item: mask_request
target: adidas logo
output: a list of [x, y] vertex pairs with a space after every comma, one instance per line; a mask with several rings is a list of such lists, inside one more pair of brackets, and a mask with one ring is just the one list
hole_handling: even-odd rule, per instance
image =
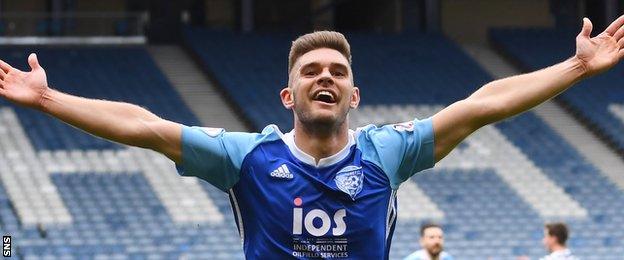
[[287, 179], [293, 179], [294, 175], [291, 173], [290, 172], [286, 165], [287, 164], [282, 164], [282, 165], [270, 173], [270, 175], [271, 177]]

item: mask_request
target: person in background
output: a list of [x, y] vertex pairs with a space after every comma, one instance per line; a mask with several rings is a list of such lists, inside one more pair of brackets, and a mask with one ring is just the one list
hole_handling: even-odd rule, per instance
[[407, 256], [404, 260], [453, 260], [453, 257], [449, 254], [443, 251], [444, 241], [444, 236], [443, 231], [440, 225], [433, 223], [426, 223], [421, 226], [420, 233], [421, 237], [419, 241], [422, 249], [415, 252]]
[[544, 237], [542, 241], [547, 250], [551, 253], [550, 254], [539, 259], [542, 260], [578, 260], [565, 245], [569, 235], [568, 227], [564, 223], [558, 222], [553, 223], [548, 223], [544, 225]]

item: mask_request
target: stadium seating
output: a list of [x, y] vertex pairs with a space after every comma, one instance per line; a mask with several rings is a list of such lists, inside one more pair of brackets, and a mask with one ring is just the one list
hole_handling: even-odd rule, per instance
[[[0, 225], [0, 233], [12, 236], [14, 255], [26, 259], [175, 259], [182, 257], [193, 259], [209, 256], [213, 259], [242, 259], [240, 242], [234, 222], [224, 220], [224, 216], [233, 220], [226, 195], [205, 183], [192, 178], [180, 178], [169, 161], [162, 156], [140, 149], [131, 149], [90, 136], [38, 112], [21, 108], [0, 100]], [[46, 69], [51, 86], [66, 92], [88, 97], [125, 101], [141, 105], [163, 117], [191, 125], [199, 123], [155, 65], [144, 47], [118, 47], [82, 48], [57, 47], [53, 48], [1, 48], [0, 53], [2, 59], [24, 70], [28, 52], [36, 51], [41, 63]]]
[[[624, 132], [624, 121], [622, 105], [624, 105], [624, 90], [620, 87], [624, 82], [624, 65], [620, 64], [604, 74], [582, 82], [575, 87], [561, 95], [560, 100], [564, 102], [576, 113], [580, 116], [599, 133], [608, 139], [619, 151], [624, 151], [624, 136], [620, 133]], [[548, 29], [495, 29], [490, 32], [490, 39], [506, 54], [528, 70], [534, 70], [548, 66], [572, 56], [574, 51], [576, 31]]]
[[[475, 63], [467, 59], [458, 59], [443, 52], [452, 44], [440, 36], [416, 34], [399, 38], [395, 37], [371, 37], [366, 34], [354, 34], [349, 36], [354, 60], [353, 69], [356, 83], [366, 95], [362, 95], [362, 105], [383, 103], [402, 104], [412, 104], [417, 101], [426, 104], [445, 104], [471, 93], [464, 86], [475, 88], [483, 83], [485, 79], [474, 76], [460, 77], [439, 77], [434, 74], [420, 73], [424, 70], [429, 71], [439, 69], [453, 75], [472, 74], [478, 71]], [[292, 39], [297, 36], [293, 34], [247, 34], [243, 35], [226, 32], [214, 32], [206, 33], [205, 29], [188, 27], [185, 33], [188, 45], [201, 59], [207, 71], [213, 74], [215, 78], [253, 123], [256, 128], [260, 129], [269, 124], [277, 124], [283, 131], [292, 128], [292, 114], [284, 109], [278, 95], [279, 91], [287, 85], [288, 52]], [[450, 87], [428, 88], [408, 88], [416, 81]], [[428, 44], [440, 45], [440, 48], [429, 48]], [[398, 41], [407, 41], [412, 44], [402, 44]], [[462, 86], [458, 92], [453, 86]], [[460, 81], [451, 80], [451, 78], [460, 78]], [[380, 45], [383, 48], [372, 48]], [[434, 90], [433, 94], [427, 90]], [[389, 63], [383, 62], [393, 60]]]
[[[423, 203], [422, 209], [433, 213], [400, 213], [390, 257], [397, 260], [418, 249], [419, 225], [428, 219], [438, 220], [445, 225], [448, 251], [455, 255], [457, 259], [512, 259], [516, 256], [525, 255], [536, 258], [546, 253], [541, 244], [543, 222], [560, 219], [569, 223], [573, 232], [570, 244], [576, 253], [584, 259], [615, 259], [624, 253], [622, 247], [624, 218], [622, 191], [609, 181], [534, 114], [528, 113], [479, 132], [434, 169], [414, 176], [410, 183], [401, 187], [409, 191], [402, 193], [399, 189], [399, 211], [420, 209], [413, 202]], [[413, 116], [426, 117], [442, 106], [464, 97], [491, 79], [481, 68], [450, 41], [441, 36], [420, 34], [403, 35], [347, 34], [352, 47], [355, 81], [362, 94], [361, 107], [352, 114], [351, 122], [357, 127], [366, 123], [383, 124], [406, 120]], [[287, 50], [294, 35], [280, 34], [250, 34], [242, 35], [188, 28], [185, 34], [187, 44], [230, 97], [258, 129], [269, 123], [277, 123], [284, 132], [292, 128], [292, 115], [281, 107], [277, 93], [287, 82]], [[510, 148], [502, 152], [495, 147], [500, 143], [483, 146], [495, 140]], [[430, 107], [419, 115], [412, 105]], [[549, 183], [545, 186], [530, 186], [535, 183]]]

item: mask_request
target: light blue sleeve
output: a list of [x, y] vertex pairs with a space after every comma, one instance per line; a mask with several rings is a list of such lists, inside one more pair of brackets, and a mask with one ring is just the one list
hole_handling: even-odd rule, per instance
[[240, 177], [241, 166], [246, 156], [259, 144], [272, 136], [271, 126], [268, 126], [261, 134], [257, 133], [226, 132], [221, 128], [212, 128], [192, 127], [184, 126], [182, 130], [182, 163], [175, 166], [181, 176], [194, 176], [205, 180], [223, 191], [227, 191], [237, 183]]
[[359, 147], [362, 152], [363, 159], [374, 163], [382, 169], [388, 177], [392, 188], [397, 189], [401, 183], [405, 181], [415, 173], [434, 166], [434, 134], [432, 118], [421, 120], [416, 120], [403, 123], [378, 127], [371, 125], [365, 127], [359, 130], [357, 138]]

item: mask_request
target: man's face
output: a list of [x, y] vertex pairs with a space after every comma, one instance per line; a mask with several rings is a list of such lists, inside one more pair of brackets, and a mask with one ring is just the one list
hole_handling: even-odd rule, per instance
[[548, 230], [546, 229], [544, 229], [544, 236], [542, 242], [546, 249], [550, 252], [552, 252], [554, 247], [558, 242], [557, 243], [557, 238], [548, 234]]
[[289, 76], [289, 88], [286, 88], [280, 93], [285, 106], [294, 110], [297, 120], [305, 124], [336, 126], [345, 122], [349, 109], [357, 107], [359, 100], [359, 91], [353, 84], [352, 72], [347, 59], [338, 51], [326, 48], [322, 48], [308, 52], [301, 56], [294, 65]]
[[443, 248], [444, 241], [443, 232], [441, 228], [435, 227], [431, 227], [424, 230], [424, 235], [422, 236], [420, 241], [421, 247], [425, 249], [432, 257], [436, 257], [442, 252]]

